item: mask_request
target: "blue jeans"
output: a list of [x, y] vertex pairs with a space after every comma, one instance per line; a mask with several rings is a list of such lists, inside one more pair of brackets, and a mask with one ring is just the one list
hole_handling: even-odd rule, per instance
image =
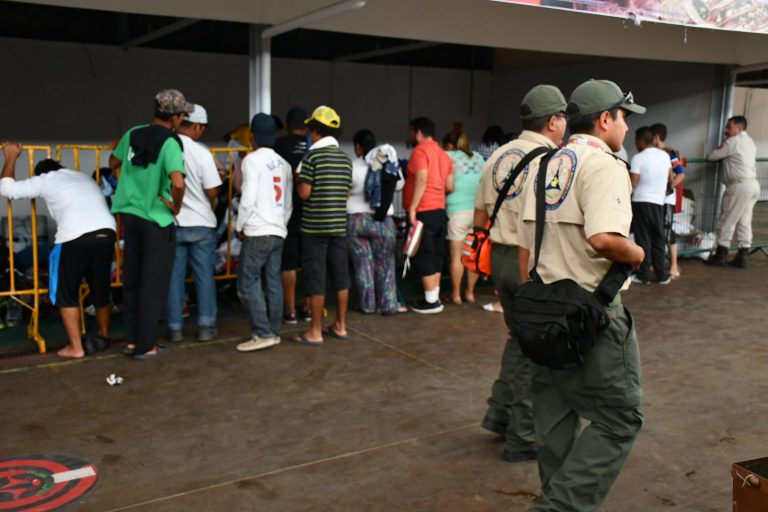
[[262, 338], [276, 337], [281, 326], [283, 311], [283, 293], [280, 275], [282, 255], [284, 240], [276, 236], [263, 236], [253, 237], [245, 236], [240, 253], [237, 286], [238, 295], [243, 305], [248, 311], [252, 333]]
[[215, 327], [217, 317], [216, 288], [214, 278], [214, 253], [216, 246], [217, 238], [215, 229], [206, 227], [176, 227], [176, 240], [175, 258], [171, 275], [171, 280], [166, 309], [166, 321], [169, 330], [177, 331], [182, 329], [183, 323], [182, 310], [185, 299], [185, 279], [187, 275], [188, 263], [194, 275], [198, 309], [198, 315], [197, 322], [199, 327]]

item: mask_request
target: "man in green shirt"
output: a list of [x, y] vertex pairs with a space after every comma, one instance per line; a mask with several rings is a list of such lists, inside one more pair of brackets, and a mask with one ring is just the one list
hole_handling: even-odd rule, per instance
[[126, 328], [126, 353], [138, 360], [147, 360], [167, 353], [169, 349], [156, 343], [158, 324], [166, 302], [175, 252], [174, 216], [180, 211], [185, 188], [182, 143], [173, 132], [181, 123], [185, 113], [190, 113], [195, 105], [187, 102], [181, 92], [174, 90], [163, 90], [155, 96], [155, 114], [151, 124], [135, 126], [125, 133], [110, 157], [110, 167], [114, 170], [121, 169], [112, 207], [112, 213], [121, 215], [125, 239], [123, 270], [124, 309]]

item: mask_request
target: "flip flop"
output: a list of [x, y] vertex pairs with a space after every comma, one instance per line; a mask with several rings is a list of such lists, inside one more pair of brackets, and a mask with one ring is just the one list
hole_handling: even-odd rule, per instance
[[158, 344], [156, 351], [154, 353], [148, 352], [140, 354], [133, 354], [132, 357], [134, 360], [145, 361], [153, 359], [164, 356], [170, 352], [169, 348]]
[[291, 337], [291, 341], [297, 344], [311, 346], [315, 347], [319, 347], [323, 345], [323, 341], [315, 342], [310, 341], [306, 338], [304, 334], [301, 334], [292, 338]]
[[327, 335], [337, 339], [344, 340], [348, 339], [350, 335], [341, 335], [334, 331], [332, 327], [329, 327], [322, 331], [324, 335]]

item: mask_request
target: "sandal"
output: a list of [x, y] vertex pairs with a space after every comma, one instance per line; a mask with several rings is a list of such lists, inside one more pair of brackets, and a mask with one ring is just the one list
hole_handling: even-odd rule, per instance
[[306, 338], [304, 334], [301, 334], [291, 338], [291, 341], [297, 344], [318, 347], [322, 346], [324, 342], [322, 341], [311, 341]]
[[324, 330], [322, 331], [324, 335], [327, 335], [334, 338], [342, 340], [345, 340], [349, 338], [349, 334], [342, 335], [338, 333], [330, 326]]

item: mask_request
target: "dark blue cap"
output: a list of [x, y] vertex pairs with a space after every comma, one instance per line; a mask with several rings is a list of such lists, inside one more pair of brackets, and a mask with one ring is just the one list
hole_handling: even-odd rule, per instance
[[263, 113], [258, 113], [253, 118], [250, 125], [250, 129], [255, 143], [260, 146], [274, 146], [276, 138], [275, 136], [276, 126], [274, 120], [270, 115]]

